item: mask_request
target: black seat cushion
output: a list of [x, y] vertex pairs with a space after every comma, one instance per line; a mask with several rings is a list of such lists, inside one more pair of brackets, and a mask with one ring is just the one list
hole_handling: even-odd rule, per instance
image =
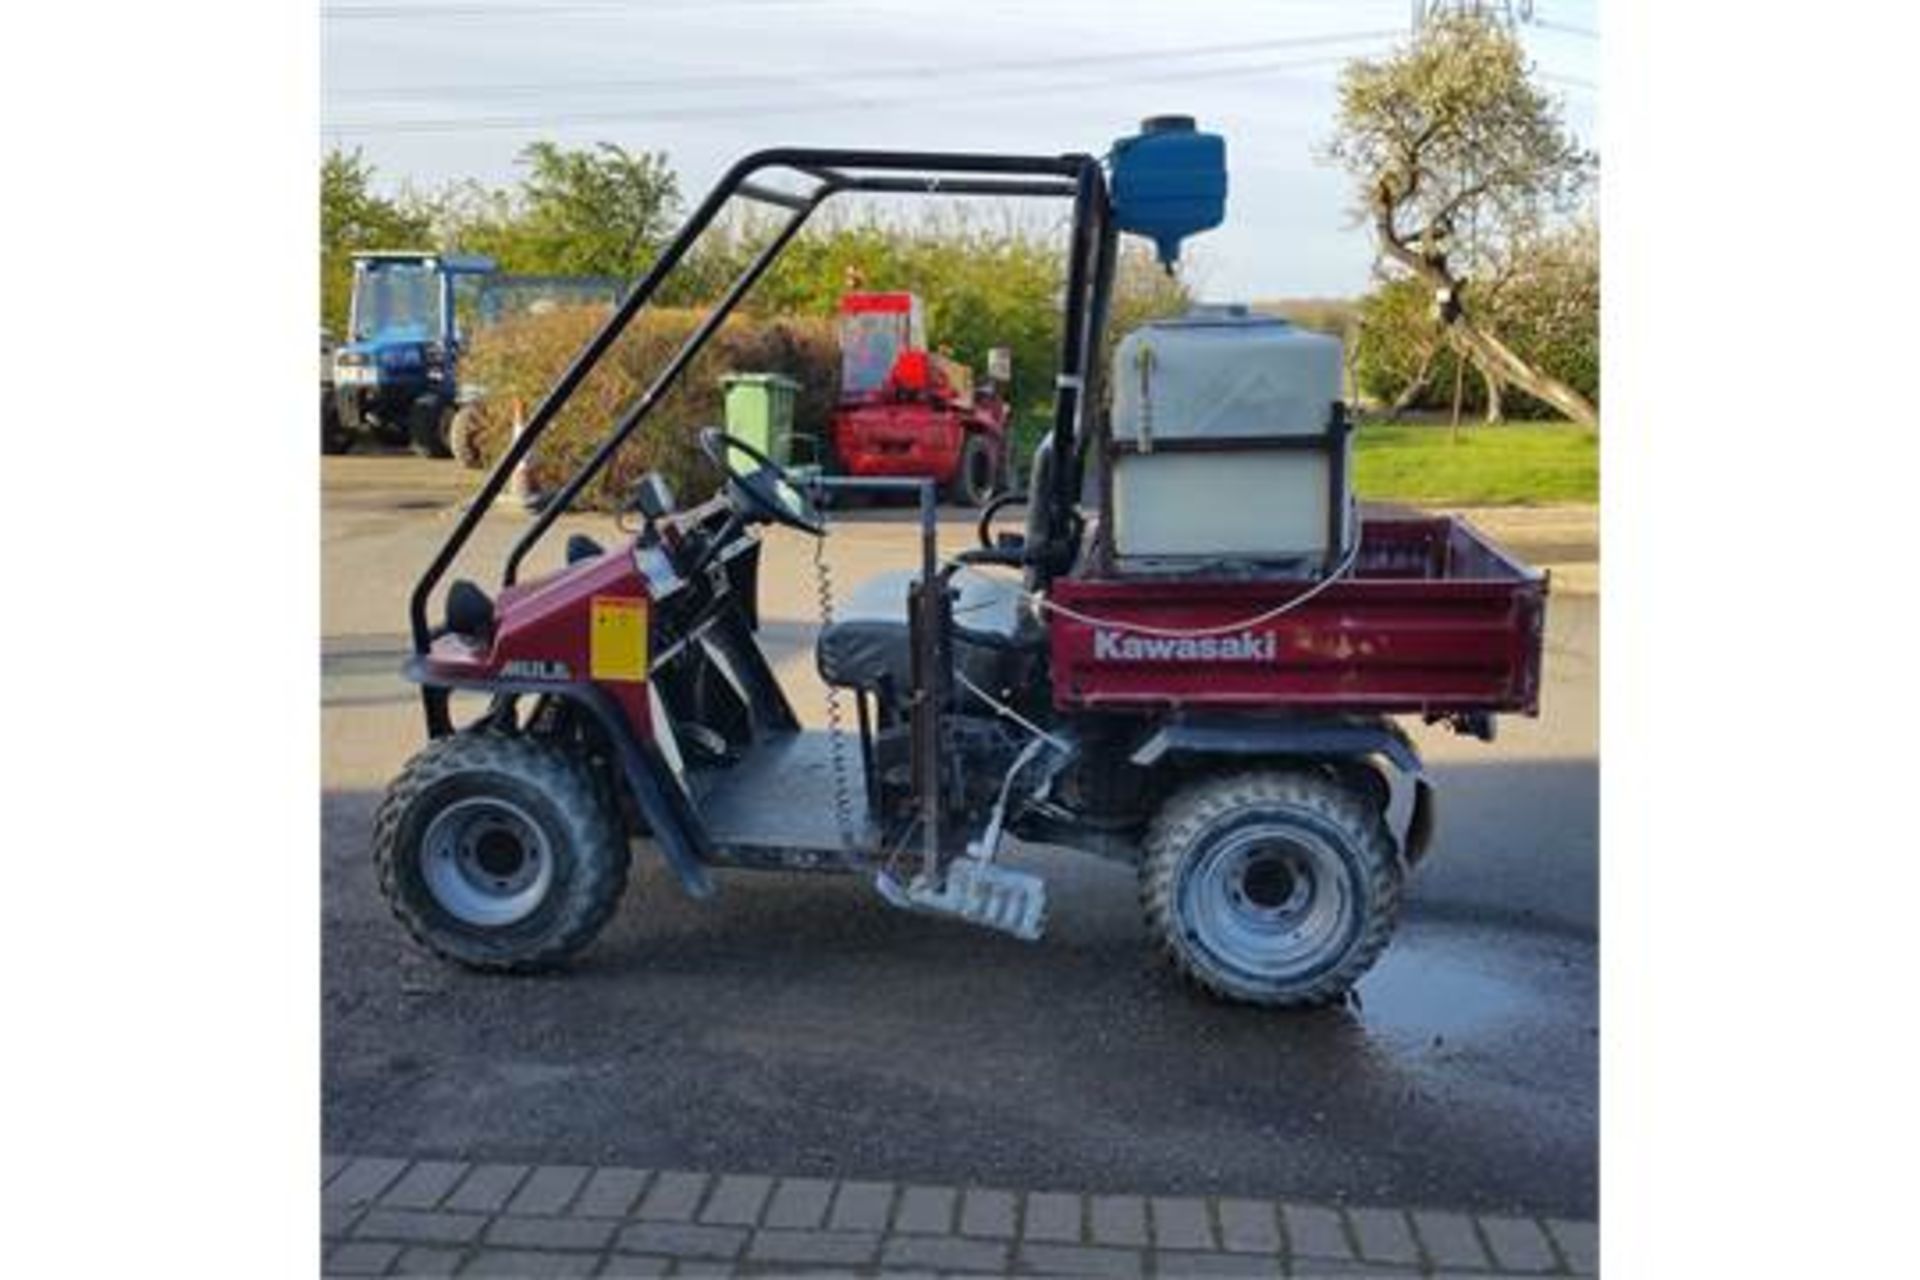
[[[897, 694], [911, 689], [912, 663], [907, 594], [919, 575], [911, 570], [880, 574], [863, 582], [848, 601], [836, 611], [836, 621], [821, 631], [815, 651], [819, 673], [830, 685], [874, 691], [889, 682]], [[1039, 633], [1017, 582], [963, 569], [951, 579], [957, 594], [953, 607], [955, 668], [980, 687], [996, 691], [1007, 687], [1024, 648], [1038, 641]]]

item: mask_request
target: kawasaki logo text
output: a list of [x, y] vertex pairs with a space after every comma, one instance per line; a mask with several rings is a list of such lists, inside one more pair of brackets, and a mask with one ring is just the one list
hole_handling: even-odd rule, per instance
[[1143, 662], [1241, 662], [1277, 660], [1277, 635], [1247, 631], [1231, 635], [1191, 637], [1164, 637], [1134, 634], [1118, 630], [1099, 628], [1094, 631], [1094, 656], [1096, 660]]

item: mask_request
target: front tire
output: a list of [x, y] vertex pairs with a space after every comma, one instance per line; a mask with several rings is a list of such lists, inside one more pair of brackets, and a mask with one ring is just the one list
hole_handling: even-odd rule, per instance
[[993, 496], [998, 472], [998, 464], [992, 444], [984, 435], [975, 433], [966, 435], [954, 475], [946, 487], [947, 500], [954, 505], [973, 508], [983, 507]]
[[347, 453], [352, 446], [353, 438], [342, 419], [337, 402], [332, 394], [323, 392], [321, 399], [321, 448], [324, 455], [339, 455]]
[[420, 944], [445, 959], [484, 971], [517, 972], [551, 968], [588, 944], [611, 918], [625, 886], [630, 854], [616, 815], [583, 760], [556, 745], [519, 736], [471, 731], [440, 738], [414, 757], [390, 787], [376, 815], [373, 853], [381, 890], [396, 917]]
[[486, 465], [478, 437], [479, 428], [478, 415], [474, 405], [462, 405], [454, 413], [446, 431], [447, 444], [452, 455], [464, 468], [471, 470], [484, 470]]
[[1278, 772], [1252, 772], [1204, 778], [1173, 795], [1150, 823], [1141, 870], [1141, 894], [1148, 925], [1169, 963], [1182, 977], [1222, 999], [1272, 1007], [1311, 1007], [1342, 998], [1378, 958], [1393, 933], [1401, 899], [1401, 871], [1392, 837], [1371, 801], [1319, 776]]
[[408, 414], [408, 435], [410, 447], [419, 456], [434, 458], [447, 458], [451, 456], [448, 435], [451, 413], [450, 408], [432, 397], [422, 397], [414, 402]]

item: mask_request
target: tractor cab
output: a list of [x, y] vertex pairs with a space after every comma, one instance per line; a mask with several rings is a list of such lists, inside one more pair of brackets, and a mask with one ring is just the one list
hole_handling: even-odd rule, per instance
[[[1044, 934], [1048, 886], [1019, 848], [1043, 843], [1121, 860], [1137, 870], [1149, 936], [1174, 971], [1211, 994], [1265, 1006], [1302, 1007], [1341, 999], [1382, 953], [1433, 826], [1432, 789], [1410, 740], [1390, 717], [1411, 714], [1489, 735], [1494, 713], [1537, 711], [1545, 580], [1450, 518], [1361, 518], [1348, 486], [1349, 427], [1328, 342], [1238, 308], [1210, 308], [1143, 326], [1102, 359], [1120, 233], [1151, 239], [1163, 260], [1224, 216], [1224, 145], [1183, 118], [1158, 118], [1099, 157], [780, 148], [734, 164], [530, 415], [421, 577], [408, 603], [413, 652], [403, 671], [420, 688], [429, 742], [390, 786], [375, 823], [374, 861], [393, 912], [427, 949], [474, 969], [516, 971], [557, 965], [587, 945], [611, 917], [641, 838], [691, 896], [714, 897], [722, 869], [854, 872], [888, 904], [1037, 941]], [[998, 496], [980, 513], [976, 545], [947, 556], [938, 543], [937, 485], [926, 476], [794, 476], [752, 443], [709, 427], [696, 437], [717, 492], [683, 505], [660, 475], [643, 475], [626, 504], [634, 523], [610, 546], [575, 533], [558, 568], [522, 578], [528, 555], [633, 434], [820, 204], [841, 193], [1061, 199], [1072, 207], [1051, 423], [1020, 493]], [[701, 234], [737, 196], [785, 211], [772, 236], [580, 466], [517, 535], [494, 589], [445, 577], [510, 477]], [[919, 501], [917, 567], [868, 580], [843, 599], [833, 586], [825, 497], [839, 490], [903, 491]], [[762, 646], [758, 588], [777, 539], [818, 593], [813, 659], [827, 694], [811, 728], [795, 710]], [[891, 379], [914, 338], [912, 306], [874, 307], [849, 347], [855, 387], [882, 365]], [[457, 694], [478, 695], [485, 711], [458, 721]]]
[[333, 379], [342, 421], [350, 430], [365, 431], [389, 443], [404, 443], [429, 456], [447, 456], [446, 428], [458, 398], [458, 364], [464, 339], [461, 317], [470, 287], [496, 271], [492, 259], [467, 255], [388, 251], [356, 253], [346, 340], [335, 350]]
[[849, 292], [839, 300], [837, 327], [842, 362], [841, 395], [845, 400], [878, 397], [887, 394], [897, 362], [906, 354], [926, 350], [924, 310], [920, 298], [909, 292]]

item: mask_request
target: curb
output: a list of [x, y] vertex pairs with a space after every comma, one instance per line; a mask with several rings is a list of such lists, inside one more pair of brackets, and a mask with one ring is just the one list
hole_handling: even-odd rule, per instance
[[322, 1166], [324, 1272], [327, 1276], [403, 1274], [553, 1276], [1013, 1273], [1046, 1275], [1348, 1277], [1597, 1275], [1597, 1227], [1586, 1221], [1390, 1207], [1355, 1207], [1253, 1198], [1097, 1194], [912, 1185], [819, 1178], [329, 1154]]

